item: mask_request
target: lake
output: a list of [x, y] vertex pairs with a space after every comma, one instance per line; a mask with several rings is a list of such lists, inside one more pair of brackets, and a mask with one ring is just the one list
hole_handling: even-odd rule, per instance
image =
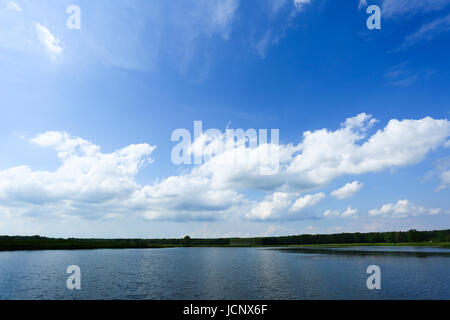
[[[415, 247], [352, 247], [335, 249], [319, 248], [298, 249], [286, 248], [279, 249], [267, 248], [178, 248], [156, 249], [80, 250], [0, 252], [0, 299], [450, 299], [450, 250], [446, 249]], [[81, 270], [81, 290], [69, 290], [66, 286], [67, 275], [66, 270], [69, 265], [78, 265]], [[369, 290], [365, 283], [370, 275], [365, 272], [369, 265], [378, 265], [381, 270], [381, 290]]]

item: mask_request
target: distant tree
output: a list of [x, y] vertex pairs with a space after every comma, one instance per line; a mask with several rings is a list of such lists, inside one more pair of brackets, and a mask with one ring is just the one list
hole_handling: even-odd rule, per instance
[[421, 240], [421, 236], [420, 231], [419, 233], [416, 229], [412, 229], [408, 231], [408, 241], [411, 242], [420, 242]]
[[183, 245], [187, 246], [191, 245], [191, 239], [188, 235], [184, 237], [183, 240]]
[[384, 242], [391, 243], [395, 242], [395, 233], [393, 232], [387, 232], [385, 233], [384, 234]]

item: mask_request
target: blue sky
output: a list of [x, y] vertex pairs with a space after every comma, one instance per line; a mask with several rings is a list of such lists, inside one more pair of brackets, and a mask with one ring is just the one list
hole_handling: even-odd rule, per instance
[[[450, 69], [449, 58], [450, 0], [369, 0], [365, 1], [297, 0], [254, 1], [225, 0], [155, 1], [0, 1], [0, 155], [0, 234], [33, 234], [68, 237], [179, 237], [189, 234], [196, 237], [283, 235], [288, 234], [450, 228], [450, 143]], [[177, 143], [171, 140], [172, 132], [180, 127], [192, 132], [196, 120], [203, 121], [203, 129], [279, 129], [279, 147], [283, 158], [279, 172], [270, 176], [258, 176], [258, 168], [223, 167], [212, 161], [197, 165], [174, 165], [170, 153]], [[381, 6], [381, 30], [368, 30], [366, 6], [374, 4]], [[67, 29], [67, 6], [78, 5], [81, 11], [81, 29]]]

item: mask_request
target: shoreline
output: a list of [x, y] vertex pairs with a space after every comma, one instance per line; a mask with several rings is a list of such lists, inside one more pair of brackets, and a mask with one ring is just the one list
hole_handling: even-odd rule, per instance
[[38, 236], [0, 236], [0, 251], [61, 250], [83, 250], [106, 249], [148, 249], [186, 247], [222, 247], [226, 248], [247, 247], [271, 248], [276, 247], [321, 247], [325, 246], [330, 248], [364, 246], [421, 246], [450, 248], [450, 229], [444, 230], [418, 231], [413, 229], [408, 231], [357, 233], [321, 234], [307, 234], [271, 237], [235, 238], [192, 238], [188, 236], [181, 238], [118, 238], [53, 238]]
[[435, 248], [450, 249], [450, 242], [435, 243], [411, 242], [404, 243], [353, 243], [331, 244], [304, 244], [282, 245], [189, 245], [167, 245], [131, 246], [57, 246], [59, 245], [51, 246], [35, 247], [31, 248], [26, 246], [10, 248], [2, 248], [0, 243], [0, 252], [31, 251], [60, 251], [91, 250], [99, 250], [142, 249], [157, 249], [180, 248], [289, 248], [293, 249], [298, 248], [340, 248], [363, 247], [426, 247]]

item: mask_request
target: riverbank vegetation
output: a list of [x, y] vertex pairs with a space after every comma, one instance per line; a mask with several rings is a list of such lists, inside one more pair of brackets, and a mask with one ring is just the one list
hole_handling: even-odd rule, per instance
[[401, 232], [344, 233], [336, 234], [321, 234], [313, 235], [309, 234], [275, 237], [238, 238], [192, 239], [188, 236], [180, 239], [88, 239], [70, 238], [66, 239], [35, 236], [0, 236], [0, 251], [27, 250], [62, 250], [85, 249], [114, 249], [137, 248], [160, 248], [189, 246], [194, 247], [208, 246], [235, 247], [255, 246], [259, 247], [280, 246], [320, 246], [324, 245], [331, 246], [380, 245], [395, 245], [436, 246], [450, 248], [450, 229], [448, 230], [422, 231], [412, 230]]

